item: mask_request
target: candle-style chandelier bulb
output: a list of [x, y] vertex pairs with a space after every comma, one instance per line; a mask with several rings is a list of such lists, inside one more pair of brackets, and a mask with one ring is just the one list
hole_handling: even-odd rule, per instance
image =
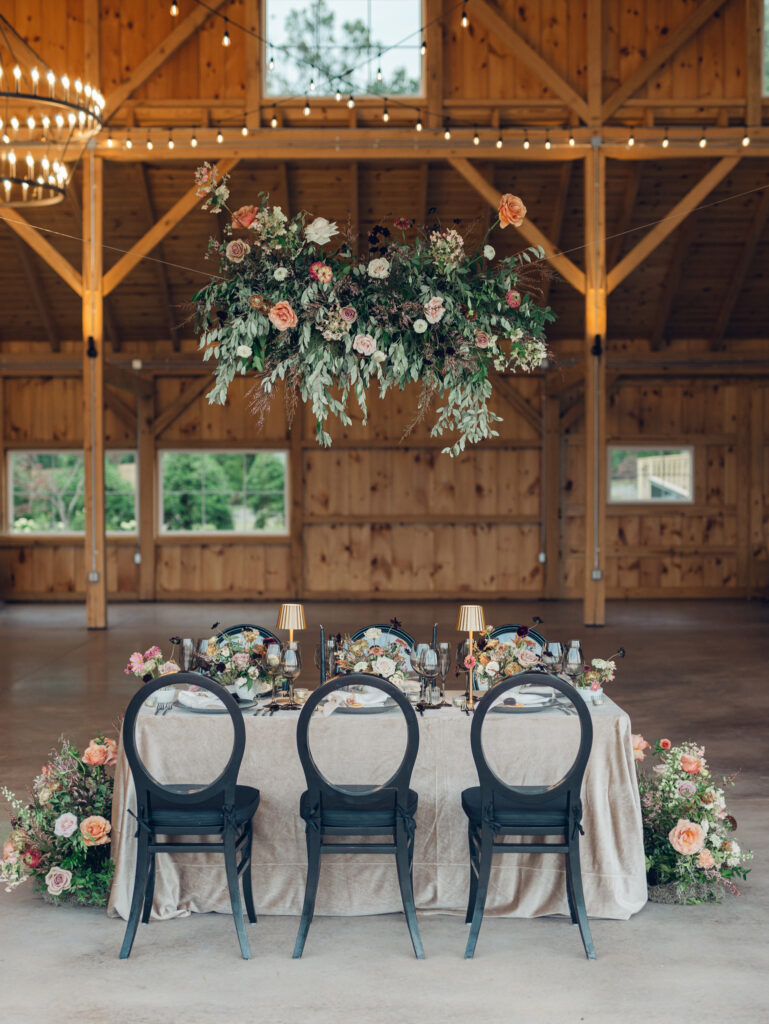
[[176, 0], [173, 0], [170, 6], [170, 15], [173, 17], [177, 17], [179, 14], [179, 6]]
[[460, 22], [462, 28], [467, 29], [469, 25], [469, 19], [467, 14], [466, 5], [463, 5], [461, 17]]

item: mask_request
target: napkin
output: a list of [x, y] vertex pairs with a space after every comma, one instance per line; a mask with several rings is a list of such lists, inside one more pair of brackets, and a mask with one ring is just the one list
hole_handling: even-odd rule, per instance
[[180, 690], [177, 694], [177, 700], [183, 706], [191, 708], [211, 708], [223, 706], [223, 702], [213, 694], [205, 690]]
[[492, 707], [496, 706], [506, 700], [515, 700], [517, 704], [525, 706], [540, 706], [549, 702], [552, 697], [552, 691], [532, 691], [507, 692], [493, 703]]

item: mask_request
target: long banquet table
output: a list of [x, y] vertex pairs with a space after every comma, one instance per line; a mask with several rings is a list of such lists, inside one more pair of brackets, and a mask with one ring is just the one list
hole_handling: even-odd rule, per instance
[[[590, 916], [627, 920], [647, 901], [639, 796], [636, 785], [629, 716], [609, 700], [592, 710], [594, 741], [583, 787], [584, 831], [581, 848], [586, 905]], [[453, 708], [427, 711], [419, 720], [420, 746], [411, 785], [419, 794], [414, 870], [415, 897], [418, 909], [436, 912], [465, 913], [469, 878], [466, 818], [461, 807], [461, 790], [478, 783], [470, 748], [470, 717]], [[305, 784], [294, 741], [298, 713], [281, 711], [271, 717], [246, 715], [246, 749], [238, 781], [261, 790], [261, 803], [254, 821], [253, 887], [257, 913], [295, 915], [301, 912], [306, 864], [304, 823], [299, 816], [299, 800]], [[210, 781], [219, 771], [232, 742], [230, 718], [177, 711], [160, 718], [147, 709], [137, 720], [137, 744], [148, 768], [160, 781]], [[311, 725], [311, 747], [322, 770], [335, 782], [383, 781], [392, 772], [394, 752], [403, 750], [404, 720], [398, 711], [384, 714], [315, 716]], [[550, 709], [533, 714], [488, 716], [487, 722], [498, 773], [506, 766], [520, 784], [548, 784], [554, 780], [553, 767], [567, 748], [573, 749], [578, 731], [578, 718]], [[394, 857], [379, 855], [364, 858], [340, 855], [323, 859], [315, 913], [322, 915], [365, 915], [401, 911]], [[568, 913], [562, 856], [510, 855], [495, 858], [487, 905], [488, 914], [523, 917]], [[167, 919], [195, 912], [230, 912], [223, 858], [214, 854], [159, 856], [152, 919]], [[127, 812], [136, 806], [129, 769], [122, 747], [116, 769], [112, 840], [116, 867], [109, 908], [111, 915], [128, 916], [135, 868], [136, 822]], [[364, 757], [370, 769], [363, 775], [350, 773], [350, 741]]]

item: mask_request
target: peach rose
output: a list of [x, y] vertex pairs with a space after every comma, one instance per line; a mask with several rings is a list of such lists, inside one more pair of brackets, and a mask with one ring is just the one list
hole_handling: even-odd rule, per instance
[[113, 739], [109, 738], [104, 740], [104, 745], [106, 748], [108, 753], [105, 764], [110, 767], [116, 764], [118, 752], [118, 743]]
[[258, 207], [251, 205], [247, 205], [238, 209], [233, 215], [232, 224], [232, 228], [235, 229], [240, 227], [245, 228], [249, 227], [257, 217], [259, 211]]
[[632, 734], [632, 744], [634, 760], [639, 761], [643, 761], [645, 758], [643, 751], [651, 745], [639, 734]]
[[517, 227], [521, 225], [526, 215], [527, 211], [525, 206], [520, 198], [511, 194], [505, 194], [500, 198], [499, 211], [500, 227], [504, 228], [510, 225]]
[[299, 321], [289, 302], [282, 300], [275, 304], [271, 309], [268, 315], [270, 321], [281, 332], [296, 326]]
[[4, 844], [2, 850], [2, 859], [7, 860], [10, 858], [17, 859], [17, 851], [14, 842], [11, 840], [7, 840]]
[[105, 745], [92, 740], [84, 752], [82, 759], [86, 764], [93, 766], [98, 766], [106, 763], [108, 756], [108, 751]]
[[110, 842], [109, 834], [111, 830], [111, 824], [104, 817], [97, 815], [93, 815], [83, 820], [80, 824], [80, 830], [86, 846], [103, 845]]
[[713, 869], [715, 865], [715, 862], [711, 852], [706, 847], [700, 851], [697, 861], [698, 866], [707, 870]]
[[677, 823], [669, 833], [669, 839], [676, 852], [686, 856], [691, 856], [698, 853], [703, 849], [705, 841], [705, 833], [700, 825], [687, 819], [679, 819]]
[[687, 754], [682, 754], [680, 766], [683, 771], [693, 775], [699, 774], [702, 768], [702, 763], [700, 758]]

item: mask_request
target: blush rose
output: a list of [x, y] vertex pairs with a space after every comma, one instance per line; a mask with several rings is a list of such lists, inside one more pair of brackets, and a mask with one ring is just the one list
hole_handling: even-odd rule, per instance
[[678, 853], [687, 856], [692, 856], [699, 853], [703, 849], [705, 842], [705, 833], [700, 825], [687, 819], [679, 819], [676, 825], [670, 831], [668, 837], [671, 844]]
[[229, 241], [226, 247], [225, 253], [230, 262], [239, 263], [250, 253], [250, 246], [246, 242], [239, 239], [234, 239]]
[[271, 309], [268, 315], [270, 322], [281, 332], [297, 326], [298, 321], [297, 317], [290, 304], [287, 301], [283, 300], [274, 305]]
[[499, 207], [499, 213], [500, 227], [505, 228], [510, 225], [518, 227], [522, 224], [527, 212], [526, 208], [521, 199], [515, 195], [509, 194], [503, 194], [500, 200]]
[[59, 866], [55, 866], [50, 869], [45, 878], [45, 882], [48, 893], [52, 895], [57, 896], [71, 888], [72, 880], [72, 872]]
[[682, 754], [680, 766], [684, 772], [694, 775], [699, 774], [702, 768], [702, 763], [700, 758], [689, 754]]
[[234, 212], [232, 222], [232, 228], [235, 229], [240, 227], [245, 228], [250, 227], [253, 222], [256, 218], [259, 212], [258, 207], [251, 205], [246, 205]]
[[376, 343], [374, 338], [369, 334], [357, 334], [353, 342], [353, 347], [355, 351], [364, 356], [372, 356], [376, 349]]

